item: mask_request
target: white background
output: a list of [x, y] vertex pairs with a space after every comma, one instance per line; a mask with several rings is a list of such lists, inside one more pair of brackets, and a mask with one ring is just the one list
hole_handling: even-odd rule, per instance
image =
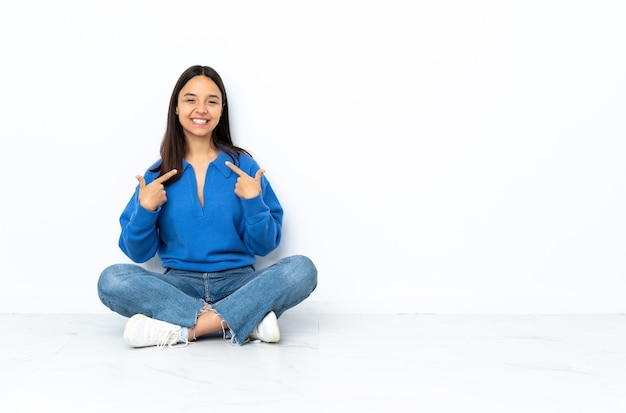
[[250, 151], [265, 169], [286, 210], [283, 245], [260, 264], [296, 253], [309, 255], [319, 267], [319, 287], [303, 306], [319, 312], [563, 313], [625, 312], [626, 308], [626, 124], [626, 52], [626, 7], [622, 1], [452, 1], [119, 1], [0, 1], [0, 98], [2, 193], [0, 224], [0, 312], [108, 312], [96, 295], [98, 273], [109, 264], [128, 261], [117, 247], [118, 218], [136, 185], [135, 177], [157, 159], [171, 90], [180, 73], [192, 64], [212, 65], [222, 76], [228, 89], [234, 141]]

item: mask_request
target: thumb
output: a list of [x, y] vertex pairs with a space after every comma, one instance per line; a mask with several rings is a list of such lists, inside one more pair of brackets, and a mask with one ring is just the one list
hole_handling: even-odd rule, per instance
[[265, 170], [264, 169], [260, 169], [256, 172], [255, 179], [255, 180], [259, 181], [261, 178], [261, 177], [265, 172]]
[[146, 188], [145, 187], [146, 185], [144, 177], [140, 175], [136, 175], [136, 178], [139, 183], [140, 189]]

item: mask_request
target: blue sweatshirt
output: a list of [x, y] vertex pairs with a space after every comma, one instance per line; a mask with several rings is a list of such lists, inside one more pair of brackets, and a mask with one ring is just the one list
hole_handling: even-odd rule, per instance
[[[261, 175], [261, 195], [251, 199], [240, 199], [233, 191], [238, 177], [224, 162], [233, 160], [225, 153], [220, 151], [218, 157], [208, 166], [204, 188], [204, 207], [199, 202], [194, 170], [190, 164], [183, 160], [182, 175], [178, 181], [166, 187], [167, 201], [153, 213], [139, 205], [138, 195], [139, 185], [120, 217], [121, 233], [118, 246], [135, 263], [146, 262], [157, 254], [165, 267], [200, 272], [215, 272], [254, 264], [257, 256], [265, 256], [278, 247], [281, 237], [283, 210], [267, 179]], [[260, 167], [249, 155], [241, 154], [238, 166], [253, 178]], [[147, 185], [158, 177], [158, 172], [149, 172], [153, 167], [160, 164], [160, 159], [149, 168], [144, 176]]]

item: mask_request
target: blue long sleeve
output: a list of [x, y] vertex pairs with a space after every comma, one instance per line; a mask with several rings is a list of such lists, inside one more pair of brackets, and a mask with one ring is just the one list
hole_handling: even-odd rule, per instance
[[[146, 262], [157, 254], [165, 267], [202, 272], [213, 272], [255, 264], [257, 256], [267, 255], [279, 246], [281, 238], [283, 210], [266, 176], [261, 177], [262, 190], [260, 195], [252, 199], [241, 199], [234, 192], [237, 176], [224, 162], [232, 159], [222, 152], [208, 168], [204, 188], [204, 206], [199, 203], [194, 171], [190, 164], [184, 163], [181, 179], [166, 188], [167, 202], [154, 213], [139, 206], [137, 188], [120, 217], [121, 233], [118, 246], [134, 262]], [[251, 176], [255, 176], [260, 166], [249, 156], [241, 155], [239, 167]], [[157, 174], [148, 170], [145, 175], [147, 185], [156, 178]]]

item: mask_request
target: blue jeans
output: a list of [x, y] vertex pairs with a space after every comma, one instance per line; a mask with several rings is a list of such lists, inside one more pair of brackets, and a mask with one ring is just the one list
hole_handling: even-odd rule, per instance
[[150, 271], [136, 264], [115, 264], [107, 268], [102, 272], [98, 281], [98, 294], [102, 303], [113, 311], [127, 317], [140, 313], [152, 318], [189, 328], [194, 326], [204, 304], [208, 303], [212, 308], [228, 325], [232, 341], [240, 345], [244, 344], [254, 327], [272, 310], [278, 318], [285, 311], [300, 303], [311, 294], [317, 285], [317, 269], [309, 258], [299, 255], [287, 257], [264, 269], [256, 270], [252, 266], [212, 273], [203, 273], [170, 269], [162, 273]]

